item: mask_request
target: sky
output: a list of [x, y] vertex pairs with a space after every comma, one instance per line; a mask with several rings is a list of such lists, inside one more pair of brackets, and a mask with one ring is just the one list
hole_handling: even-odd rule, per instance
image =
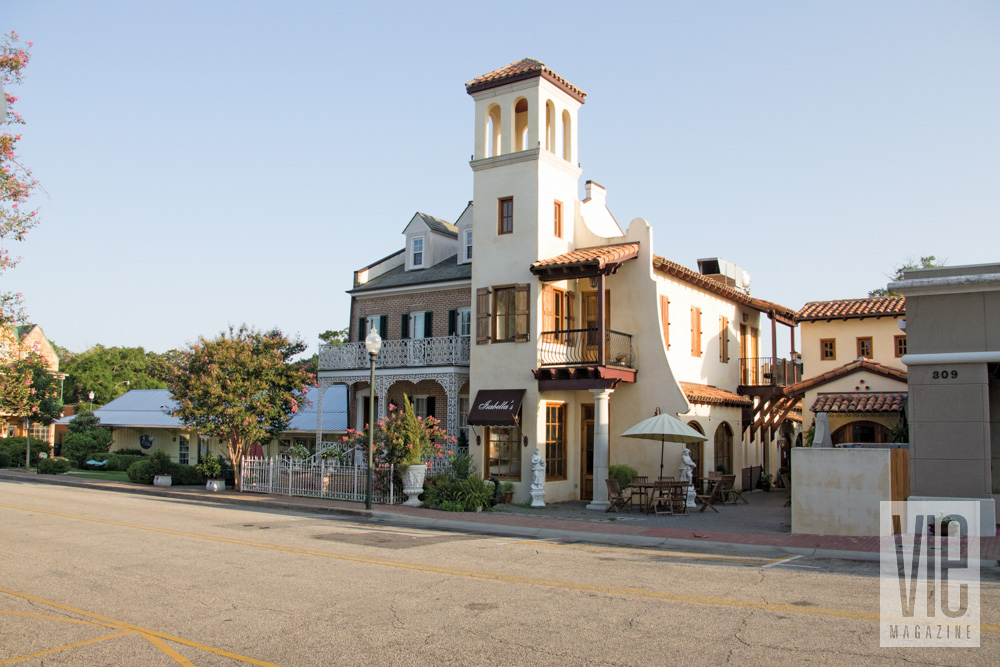
[[[535, 58], [588, 94], [578, 120], [583, 182], [594, 179], [608, 189], [608, 206], [623, 227], [639, 216], [653, 225], [655, 253], [697, 270], [698, 258], [723, 257], [750, 272], [752, 295], [798, 310], [808, 301], [864, 297], [906, 260], [931, 254], [951, 265], [1000, 262], [1000, 3], [989, 1], [761, 1], [561, 2], [138, 2], [2, 0], [0, 29], [34, 42], [24, 84], [12, 90], [24, 119], [19, 155], [45, 189], [33, 198], [42, 222], [24, 242], [8, 246], [23, 262], [2, 277], [0, 288], [23, 292], [28, 313], [54, 343], [78, 352], [96, 344], [167, 351], [241, 323], [298, 334], [314, 348], [319, 332], [348, 326], [353, 271], [402, 248], [404, 228], [416, 210], [454, 222], [472, 196], [473, 102], [464, 91], [466, 81], [524, 57]], [[779, 343], [787, 348], [787, 330], [779, 326]]]

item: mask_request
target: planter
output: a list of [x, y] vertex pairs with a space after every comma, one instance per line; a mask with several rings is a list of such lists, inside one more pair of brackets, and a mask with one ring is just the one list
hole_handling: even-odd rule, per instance
[[426, 464], [409, 465], [402, 475], [403, 493], [409, 497], [402, 505], [414, 507], [419, 507], [421, 504], [419, 497], [422, 492], [427, 468]]
[[170, 487], [172, 484], [172, 477], [169, 475], [154, 475], [153, 486]]
[[222, 479], [211, 479], [206, 481], [206, 490], [214, 492], [224, 491], [226, 487], [225, 486], [225, 481]]
[[500, 494], [500, 502], [506, 504], [512, 503], [513, 491], [509, 492], [504, 492]]

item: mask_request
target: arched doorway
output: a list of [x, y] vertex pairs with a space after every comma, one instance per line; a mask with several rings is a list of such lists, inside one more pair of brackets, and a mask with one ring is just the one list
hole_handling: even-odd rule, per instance
[[733, 433], [731, 428], [727, 422], [723, 422], [716, 430], [714, 438], [714, 462], [716, 471], [722, 471], [726, 474], [733, 474]]
[[[703, 456], [704, 442], [698, 442], [696, 443], [689, 443], [685, 445], [690, 451], [690, 455], [696, 466], [695, 471], [695, 475], [702, 476], [706, 474], [703, 468]], [[686, 424], [704, 436], [704, 431], [699, 423], [695, 421], [691, 421]]]
[[849, 423], [837, 429], [832, 436], [832, 444], [857, 443], [885, 443], [889, 441], [889, 429], [883, 425], [875, 422], [862, 420]]

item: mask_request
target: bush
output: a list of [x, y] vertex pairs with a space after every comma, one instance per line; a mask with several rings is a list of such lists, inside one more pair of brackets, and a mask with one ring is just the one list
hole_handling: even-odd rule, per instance
[[452, 479], [463, 480], [471, 476], [475, 476], [477, 472], [473, 459], [468, 454], [454, 454], [449, 459], [447, 469], [448, 474]]
[[458, 481], [442, 475], [429, 478], [426, 480], [427, 487], [423, 495], [424, 501], [429, 506], [443, 509], [443, 505], [448, 502], [462, 504], [459, 498], [459, 494], [462, 484]]
[[6, 468], [10, 467], [11, 463], [11, 459], [9, 455], [4, 451], [0, 451], [0, 468]]
[[[107, 457], [107, 465], [102, 469], [117, 471], [127, 471], [133, 463], [149, 459], [144, 455], [140, 455], [122, 454], [117, 451]], [[101, 459], [95, 456], [96, 461]]]
[[445, 500], [437, 507], [442, 511], [461, 512], [465, 511], [464, 505], [459, 501]]
[[148, 460], [138, 461], [132, 464], [127, 471], [127, 475], [132, 483], [152, 485], [155, 474], [152, 462]]
[[[622, 464], [612, 465], [609, 468], [609, 477], [618, 481], [620, 488], [625, 489], [636, 476], [637, 474], [637, 470], [630, 466]], [[595, 484], [598, 482], [595, 479]]]
[[113, 452], [113, 454], [118, 455], [137, 456], [141, 456], [145, 457], [146, 453], [141, 449], [137, 448], [131, 449], [118, 449]]
[[477, 477], [468, 477], [460, 483], [460, 487], [458, 498], [462, 503], [466, 511], [475, 511], [478, 509], [487, 509], [491, 506], [494, 494], [494, 489], [492, 484], [488, 484], [483, 480]]
[[169, 474], [172, 478], [172, 485], [176, 486], [185, 485], [205, 485], [205, 478], [201, 471], [195, 466], [176, 464], [170, 464], [167, 468], [167, 472], [164, 474]]
[[[18, 437], [0, 438], [0, 450], [7, 454], [10, 460], [8, 465], [20, 467], [24, 465], [26, 441], [24, 437]], [[38, 462], [38, 454], [42, 452], [49, 453], [49, 444], [43, 440], [31, 439], [31, 460], [30, 465], [35, 466]]]
[[63, 442], [61, 454], [67, 459], [78, 466], [83, 467], [86, 461], [92, 459], [99, 454], [107, 454], [111, 441], [103, 442], [96, 439], [87, 434], [77, 433], [68, 433]]
[[162, 450], [157, 450], [150, 456], [150, 462], [156, 475], [168, 475], [170, 466], [172, 462], [170, 455]]
[[40, 460], [38, 466], [38, 474], [62, 474], [68, 472], [70, 468], [70, 462], [64, 458], [46, 458]]

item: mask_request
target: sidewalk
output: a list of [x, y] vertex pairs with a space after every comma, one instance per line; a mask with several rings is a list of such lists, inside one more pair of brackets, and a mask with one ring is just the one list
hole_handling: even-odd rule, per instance
[[[416, 527], [437, 528], [466, 532], [545, 539], [555, 538], [636, 546], [660, 546], [704, 551], [749, 552], [770, 555], [804, 555], [851, 560], [879, 561], [879, 537], [789, 534], [790, 509], [782, 507], [788, 495], [781, 491], [750, 494], [751, 505], [724, 506], [717, 515], [710, 510], [687, 517], [647, 516], [637, 512], [617, 514], [586, 510], [583, 502], [560, 503], [542, 508], [527, 508], [516, 505], [502, 505], [489, 512], [473, 513], [455, 513], [396, 505], [377, 505], [370, 512], [360, 503], [313, 498], [231, 492], [212, 493], [201, 487], [157, 487], [75, 477], [39, 475], [13, 470], [1, 470], [0, 480], [16, 481], [95, 489], [190, 501], [289, 511], [334, 514]], [[981, 558], [985, 561], [1000, 561], [1000, 538], [981, 538]]]

